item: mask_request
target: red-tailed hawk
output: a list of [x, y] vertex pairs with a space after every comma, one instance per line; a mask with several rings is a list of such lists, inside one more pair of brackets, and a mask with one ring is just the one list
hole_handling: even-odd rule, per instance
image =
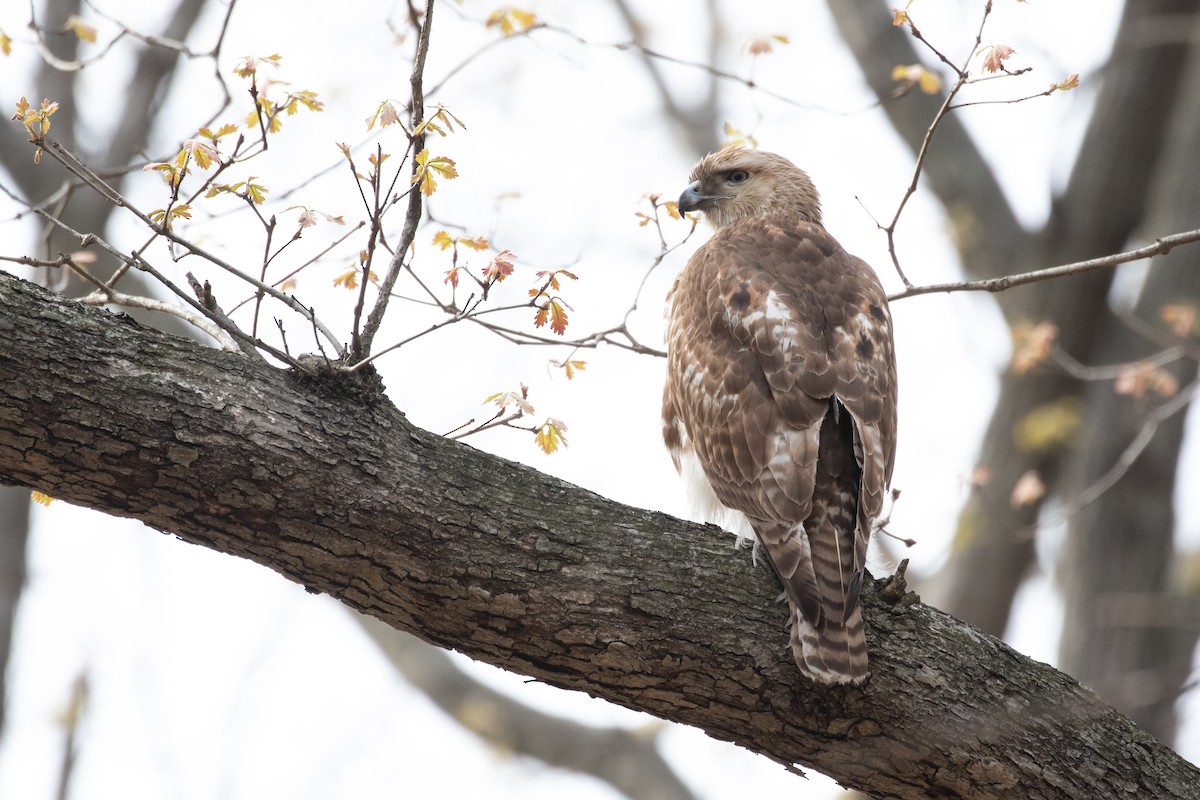
[[663, 406], [665, 444], [698, 503], [717, 521], [736, 529], [735, 518], [743, 514], [783, 585], [792, 615], [791, 642], [794, 658], [803, 673], [821, 683], [859, 683], [867, 676], [867, 653], [859, 595], [873, 519], [880, 513], [891, 476], [895, 450], [896, 380], [892, 326], [885, 293], [869, 264], [846, 252], [822, 225], [818, 194], [808, 175], [778, 154], [729, 147], [701, 159], [679, 201], [680, 212], [702, 210], [716, 232], [688, 261], [669, 294], [667, 378]]

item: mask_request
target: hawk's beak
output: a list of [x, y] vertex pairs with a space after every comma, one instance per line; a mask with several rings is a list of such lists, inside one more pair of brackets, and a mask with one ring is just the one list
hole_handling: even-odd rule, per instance
[[716, 195], [705, 195], [700, 192], [700, 181], [697, 180], [687, 187], [680, 196], [678, 202], [678, 210], [681, 214], [700, 209], [707, 202], [724, 198], [724, 196]]

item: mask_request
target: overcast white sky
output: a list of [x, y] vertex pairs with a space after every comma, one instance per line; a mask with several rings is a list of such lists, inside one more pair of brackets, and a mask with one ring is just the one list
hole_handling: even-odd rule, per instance
[[[614, 792], [599, 783], [489, 751], [406, 686], [334, 600], [311, 596], [266, 569], [57, 502], [38, 512], [10, 682], [11, 717], [0, 750], [0, 797], [50, 798], [62, 740], [56, 719], [76, 675], [86, 670], [93, 686], [73, 798], [432, 797], [609, 798]], [[523, 6], [594, 43], [586, 46], [551, 31], [498, 46], [456, 75], [437, 95], [469, 128], [432, 146], [456, 160], [461, 177], [445, 184], [429, 206], [437, 221], [417, 236], [423, 247], [439, 226], [459, 225], [518, 255], [517, 292], [534, 270], [569, 266], [580, 278], [565, 294], [575, 309], [571, 331], [581, 333], [618, 322], [657, 251], [657, 240], [633, 216], [646, 192], [676, 197], [697, 154], [663, 121], [658, 99], [635, 55], [602, 45], [628, 40], [628, 33], [606, 3], [534, 2]], [[547, 458], [519, 433], [498, 430], [470, 441], [621, 501], [686, 515], [682, 494], [659, 439], [662, 360], [610, 350], [583, 353], [589, 368], [571, 383], [546, 365], [566, 353], [507, 346], [474, 330], [450, 329], [378, 361], [392, 400], [418, 424], [440, 433], [483, 413], [482, 398], [526, 382], [538, 412], [567, 422], [570, 449]], [[791, 42], [753, 65], [755, 81], [802, 103], [799, 108], [729, 85], [720, 116], [810, 171], [824, 198], [827, 226], [849, 249], [876, 265], [889, 288], [899, 286], [872, 215], [889, 219], [911, 175], [912, 158], [891, 133], [818, 2], [778, 3], [725, 1], [721, 68], [744, 75], [751, 65], [741, 47], [751, 35], [782, 34]], [[359, 0], [287, 6], [243, 0], [235, 14], [220, 71], [237, 87], [231, 68], [242, 54], [283, 54], [279, 78], [318, 92], [328, 111], [291, 118], [267, 157], [249, 169], [280, 198], [274, 214], [298, 203], [358, 220], [357, 192], [342, 170], [311, 184], [305, 177], [340, 158], [334, 143], [364, 141], [366, 119], [382, 98], [405, 99], [411, 41], [397, 46], [383, 23], [383, 4]], [[894, 306], [901, 377], [901, 438], [894, 485], [904, 490], [891, 529], [920, 543], [910, 552], [914, 573], [931, 572], [944, 557], [1008, 349], [1008, 335], [988, 298], [958, 295], [909, 299]], [[1078, 71], [1084, 88], [1036, 102], [971, 110], [966, 115], [1024, 221], [1035, 225], [1046, 213], [1051, 187], [1062, 180], [1093, 96], [1088, 74], [1104, 59], [1121, 5], [1115, 0], [1090, 3], [1086, 17], [1060, 4], [999, 1], [985, 41], [1012, 45], [1034, 77], [992, 90], [1022, 95]], [[751, 792], [817, 798], [832, 796], [829, 781], [797, 779], [769, 762], [680, 727], [660, 740], [681, 774], [706, 798]], [[955, 258], [936, 204], [918, 192], [901, 227], [900, 256], [914, 282], [957, 278]], [[496, 5], [467, 0], [439, 5], [427, 73], [429, 86], [496, 35], [478, 24]], [[701, 60], [707, 21], [699, 0], [636, 3], [656, 51]], [[654, 725], [650, 718], [480, 667], [479, 674], [526, 701], [601, 724]], [[1054, 661], [1059, 606], [1045, 577], [1023, 591], [1011, 643], [1037, 659]], [[972, 42], [981, 3], [918, 2], [913, 7], [925, 35], [959, 57]], [[160, 143], [187, 138], [214, 108], [209, 65], [186, 71], [187, 89], [174, 91]], [[0, 8], [0, 28], [14, 38], [14, 55], [0, 62], [0, 101], [30, 95], [28, 9], [12, 1]], [[297, 290], [339, 331], [348, 330], [349, 294], [331, 286], [360, 244], [305, 274]], [[703, 231], [651, 276], [631, 323], [643, 341], [661, 343], [663, 297], [675, 273], [707, 232]], [[124, 56], [120, 52], [87, 70], [87, 122], [103, 129], [121, 108]], [[246, 214], [197, 219], [189, 233], [244, 264], [261, 248]], [[416, 308], [395, 304], [380, 342], [400, 339], [429, 319]], [[664, 73], [681, 98], [701, 96], [705, 74], [675, 66]], [[98, 7], [148, 30], [147, 11], [131, 0], [99, 0]], [[145, 207], [161, 206], [162, 182], [147, 175], [130, 192]], [[1190, 699], [1183, 755], [1200, 759], [1196, 699]], [[305, 235], [303, 253], [312, 254], [343, 231], [324, 224]], [[435, 281], [449, 265], [445, 256], [426, 247], [417, 257]], [[1200, 539], [1197, 508], [1181, 508], [1180, 525], [1189, 541]], [[8, 221], [15, 210], [0, 204], [4, 242], [29, 234]], [[241, 290], [212, 275], [224, 305]], [[214, 15], [193, 41], [207, 47], [218, 20]], [[133, 242], [136, 229], [122, 226], [112, 237]], [[385, 132], [384, 147], [400, 151], [399, 137]]]

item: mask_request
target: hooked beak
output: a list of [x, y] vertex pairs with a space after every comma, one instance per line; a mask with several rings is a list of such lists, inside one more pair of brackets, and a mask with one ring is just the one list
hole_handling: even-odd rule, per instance
[[697, 180], [687, 187], [680, 196], [678, 202], [678, 209], [681, 214], [696, 210], [701, 210], [704, 205], [711, 201], [728, 198], [724, 195], [708, 195], [700, 193], [700, 181]]

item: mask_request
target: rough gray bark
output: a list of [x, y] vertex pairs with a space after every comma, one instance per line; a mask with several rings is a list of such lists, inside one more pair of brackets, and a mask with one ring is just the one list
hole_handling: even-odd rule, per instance
[[247, 558], [428, 641], [542, 680], [694, 726], [777, 760], [811, 766], [875, 797], [1011, 798], [1200, 797], [1200, 772], [1070, 679], [934, 609], [872, 583], [863, 597], [874, 671], [864, 687], [822, 688], [798, 678], [787, 651], [774, 580], [714, 529], [618, 504], [537, 472], [414, 428], [372, 384], [298, 376], [141, 327], [126, 318], [83, 307], [14, 278], [0, 278], [0, 481], [38, 488], [62, 500], [134, 518], [193, 543]]

